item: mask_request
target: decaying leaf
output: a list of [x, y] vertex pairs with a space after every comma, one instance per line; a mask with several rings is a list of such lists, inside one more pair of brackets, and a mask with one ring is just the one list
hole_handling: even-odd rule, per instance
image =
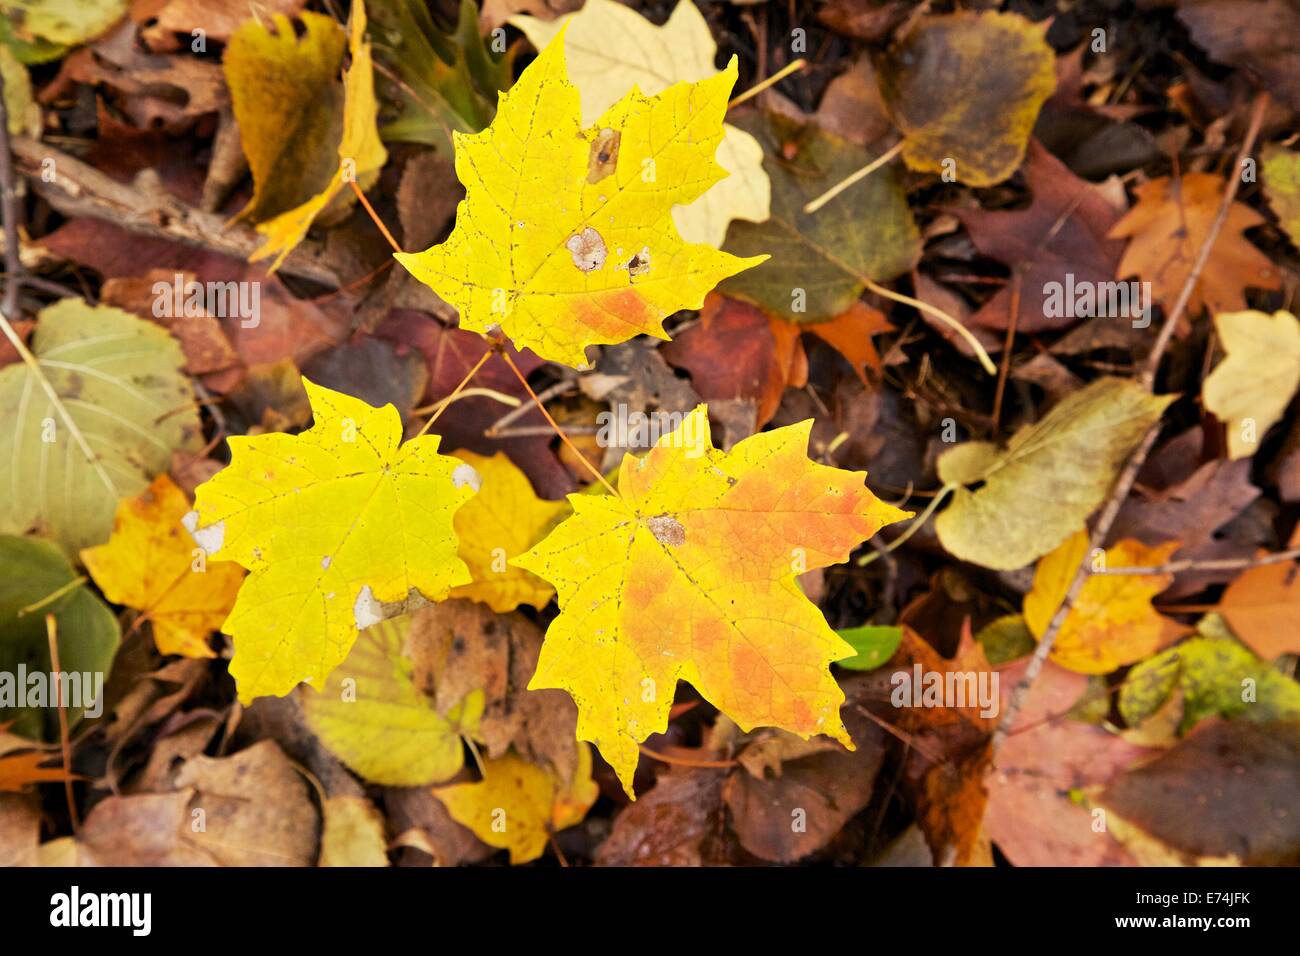
[[233, 605], [243, 577], [242, 570], [221, 561], [208, 569], [205, 555], [180, 523], [190, 508], [189, 501], [168, 475], [162, 474], [143, 493], [120, 502], [112, 535], [106, 544], [81, 551], [81, 558], [96, 584], [110, 601], [139, 610], [152, 624], [154, 639], [161, 653], [195, 657], [215, 657], [208, 643], [209, 635], [220, 628]]
[[[539, 51], [564, 30], [569, 77], [582, 95], [582, 124], [591, 126], [632, 87], [652, 97], [676, 82], [697, 82], [715, 75], [716, 44], [706, 22], [692, 0], [679, 0], [662, 28], [615, 0], [587, 0], [580, 12], [545, 20], [519, 14], [507, 21], [521, 30]], [[771, 185], [763, 166], [763, 149], [752, 135], [731, 125], [724, 125], [724, 135], [715, 158], [728, 175], [691, 203], [673, 208], [673, 221], [685, 241], [722, 247], [730, 220], [739, 219], [762, 223], [770, 214]]]
[[[988, 442], [968, 442], [943, 453], [937, 465], [940, 480], [954, 487], [953, 500], [934, 522], [942, 544], [956, 557], [1002, 571], [1019, 568], [1056, 548], [1085, 521], [1107, 494], [1119, 468], [1174, 396], [1152, 396], [1132, 381], [1104, 377], [1063, 399], [1038, 422], [1018, 430], [1003, 450]], [[983, 483], [975, 492], [964, 486]]]
[[511, 864], [527, 863], [541, 856], [552, 834], [581, 822], [598, 794], [598, 787], [591, 777], [591, 754], [588, 747], [580, 745], [577, 769], [572, 779], [567, 781], [558, 778], [553, 771], [529, 762], [512, 753], [483, 762], [483, 778], [477, 782], [435, 787], [434, 793], [455, 820], [489, 845], [509, 850]]
[[1300, 321], [1289, 312], [1279, 311], [1272, 314], [1249, 310], [1215, 315], [1215, 327], [1227, 355], [1204, 381], [1202, 394], [1205, 407], [1226, 425], [1229, 458], [1236, 459], [1253, 455], [1269, 429], [1281, 418], [1300, 384]]
[[864, 289], [865, 281], [886, 282], [912, 269], [920, 255], [920, 237], [897, 172], [884, 168], [851, 187], [815, 214], [804, 213], [803, 206], [867, 163], [873, 154], [810, 123], [801, 127], [776, 114], [754, 114], [737, 121], [762, 143], [772, 187], [771, 217], [762, 223], [735, 222], [729, 230], [725, 249], [741, 256], [771, 255], [769, 260], [720, 284], [720, 291], [755, 303], [771, 314], [791, 322], [816, 323], [832, 320], [849, 310]]
[[1300, 719], [1268, 724], [1244, 722], [1212, 723], [1202, 728], [1175, 747], [1111, 780], [1099, 794], [1098, 804], [1106, 809], [1111, 830], [1144, 865], [1215, 865], [1294, 866], [1300, 863], [1300, 816], [1291, 811], [1300, 785]]
[[863, 476], [813, 463], [805, 456], [811, 421], [751, 436], [726, 453], [713, 449], [706, 409], [700, 405], [641, 459], [625, 456], [617, 480], [618, 495], [570, 495], [574, 513], [516, 563], [555, 584], [562, 613], [548, 630], [532, 688], [557, 687], [568, 691], [579, 706], [578, 738], [594, 742], [630, 792], [640, 741], [666, 727], [677, 681], [684, 678], [745, 730], [758, 725], [777, 726], [803, 737], [820, 733], [850, 744], [837, 710], [844, 697], [827, 666], [852, 654], [794, 582], [798, 573], [846, 560], [851, 550], [882, 527], [908, 515], [876, 499], [863, 485]]
[[368, 799], [358, 796], [337, 796], [326, 799], [322, 806], [323, 820], [319, 867], [384, 867], [388, 865], [383, 817]]
[[1300, 685], [1260, 660], [1233, 638], [1232, 634], [1210, 615], [1199, 624], [1199, 634], [1137, 665], [1128, 673], [1118, 695], [1119, 712], [1130, 727], [1142, 727], [1174, 700], [1173, 728], [1176, 733], [1186, 733], [1208, 716], [1264, 721], [1300, 719]]
[[1300, 246], [1300, 153], [1271, 144], [1262, 151], [1260, 167], [1265, 194], [1282, 227], [1294, 245]]
[[[1172, 582], [1173, 574], [1143, 575], [1089, 575], [1058, 633], [1050, 657], [1063, 667], [1084, 674], [1107, 674], [1121, 666], [1144, 658], [1158, 650], [1164, 641], [1168, 622], [1151, 605], [1152, 598]], [[1060, 605], [1078, 569], [1089, 556], [1087, 531], [1082, 529], [1037, 563], [1033, 587], [1024, 599], [1024, 619], [1033, 634], [1040, 639]], [[1109, 567], [1149, 567], [1164, 564], [1181, 543], [1173, 541], [1154, 548], [1126, 538], [1095, 557], [1098, 565]]]
[[280, 13], [271, 17], [274, 30], [256, 18], [248, 19], [232, 36], [222, 59], [232, 106], [254, 182], [254, 195], [238, 216], [260, 224], [303, 205], [327, 188], [338, 167], [337, 150], [343, 134], [343, 89], [339, 79], [347, 39], [343, 28], [327, 15], [306, 11], [300, 16], [304, 34], [299, 38], [290, 19]]
[[1040, 28], [1017, 14], [987, 11], [927, 17], [880, 62], [881, 89], [894, 120], [904, 134], [903, 159], [913, 169], [952, 176], [970, 186], [989, 186], [1008, 178], [1020, 164], [1039, 109], [1056, 88], [1055, 57]]
[[257, 224], [257, 231], [267, 237], [266, 241], [250, 258], [254, 261], [275, 256], [269, 271], [273, 272], [302, 240], [313, 222], [345, 190], [348, 183], [354, 182], [363, 190], [372, 185], [387, 158], [387, 153], [380, 141], [376, 119], [377, 113], [370, 45], [364, 41], [366, 18], [363, 0], [353, 0], [349, 31], [350, 65], [344, 76], [342, 135], [338, 145], [338, 167], [324, 189], [300, 205]]
[[653, 98], [631, 91], [584, 130], [577, 89], [567, 78], [563, 40], [556, 37], [502, 98], [494, 124], [478, 135], [455, 136], [457, 175], [468, 191], [448, 241], [423, 252], [397, 254], [401, 264], [459, 311], [461, 328], [484, 333], [499, 326], [516, 346], [576, 368], [585, 364], [588, 345], [623, 342], [641, 332], [663, 338], [662, 319], [680, 308], [697, 308], [717, 281], [763, 260], [743, 260], [709, 247], [684, 243], [671, 222], [671, 207], [693, 200], [726, 173], [711, 158], [722, 135], [722, 119], [736, 74], [735, 65], [700, 83], [677, 83]]
[[458, 554], [453, 512], [472, 496], [480, 480], [470, 465], [438, 453], [439, 436], [421, 436], [402, 445], [400, 416], [391, 405], [377, 408], [303, 379], [316, 421], [301, 435], [232, 436], [230, 465], [196, 490], [195, 513], [187, 525], [212, 559], [236, 561], [250, 572], [223, 630], [234, 639], [235, 650], [230, 669], [245, 703], [264, 694], [284, 695], [301, 681], [323, 683], [348, 654], [358, 631], [382, 619], [382, 603], [405, 601], [411, 589], [434, 601], [446, 597], [450, 589], [471, 579]]
[[201, 433], [190, 384], [180, 371], [185, 360], [177, 343], [161, 328], [115, 308], [95, 307], [69, 297], [41, 311], [31, 345], [39, 365], [39, 373], [20, 362], [0, 369], [0, 409], [7, 424], [0, 432], [0, 461], [6, 462], [7, 480], [0, 478], [0, 532], [22, 533], [34, 529], [56, 540], [70, 555], [108, 539], [119, 499], [142, 491], [154, 476], [166, 470], [176, 449], [197, 450]]

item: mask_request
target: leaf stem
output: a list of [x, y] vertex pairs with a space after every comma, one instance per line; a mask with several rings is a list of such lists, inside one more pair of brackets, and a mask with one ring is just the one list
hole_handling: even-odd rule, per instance
[[497, 351], [514, 373], [527, 393], [553, 430], [586, 468], [612, 494], [617, 496], [618, 492], [600, 471], [589, 461], [584, 453], [580, 451], [565, 432], [560, 428], [508, 353], [502, 348]]
[[856, 276], [871, 291], [884, 298], [907, 305], [934, 316], [947, 325], [967, 343], [986, 372], [995, 376], [998, 371], [987, 352], [975, 336], [958, 320], [943, 310], [910, 296], [895, 292], [863, 275]]
[[800, 58], [793, 61], [781, 70], [732, 99], [728, 104], [728, 110], [733, 108], [760, 94], [767, 89], [778, 83], [793, 73], [803, 70], [807, 64], [806, 59]]
[[364, 194], [356, 180], [352, 179], [349, 184], [367, 213], [395, 252], [400, 253], [404, 251], [398, 244], [384, 223], [378, 215]]
[[893, 147], [833, 186], [817, 197], [806, 204], [803, 208], [804, 214], [814, 214], [839, 195], [897, 157], [903, 148], [904, 140], [900, 140]]
[[865, 566], [897, 549], [907, 542], [931, 517], [945, 498], [957, 486], [953, 485], [944, 485], [930, 501], [922, 512], [912, 520], [905, 531], [879, 550], [863, 556], [857, 562], [858, 566]]
[[464, 377], [452, 392], [436, 404], [434, 412], [416, 435], [417, 438], [424, 435], [437, 420], [445, 409], [451, 405], [465, 390], [469, 382], [484, 364], [495, 350], [495, 346], [490, 346]]

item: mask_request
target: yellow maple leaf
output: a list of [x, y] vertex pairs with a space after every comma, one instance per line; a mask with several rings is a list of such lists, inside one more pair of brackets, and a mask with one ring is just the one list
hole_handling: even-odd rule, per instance
[[541, 610], [555, 593], [553, 587], [529, 572], [510, 564], [508, 560], [525, 552], [538, 542], [569, 506], [563, 501], [548, 501], [538, 497], [527, 477], [505, 454], [499, 452], [490, 458], [461, 450], [455, 456], [471, 465], [482, 478], [480, 491], [455, 514], [454, 525], [460, 540], [460, 556], [466, 563], [474, 580], [453, 590], [450, 596], [483, 602], [499, 613], [508, 612], [525, 603]]
[[[1117, 279], [1135, 275], [1151, 284], [1154, 299], [1170, 308], [1191, 273], [1192, 267], [1215, 222], [1225, 186], [1223, 178], [1209, 174], [1192, 172], [1177, 180], [1162, 176], [1135, 188], [1136, 204], [1111, 230], [1107, 238], [1131, 238], [1118, 268]], [[1205, 304], [1214, 312], [1246, 309], [1244, 290], [1248, 285], [1268, 290], [1280, 288], [1280, 275], [1273, 265], [1244, 235], [1245, 231], [1266, 221], [1257, 211], [1239, 202], [1233, 202], [1187, 306], [1194, 315]]]
[[278, 434], [230, 437], [232, 463], [196, 490], [195, 510], [186, 524], [212, 558], [234, 561], [251, 571], [222, 630], [233, 636], [235, 652], [230, 667], [243, 703], [266, 694], [283, 696], [301, 681], [323, 682], [347, 656], [359, 630], [381, 620], [383, 602], [403, 602], [413, 588], [430, 600], [444, 599], [452, 588], [471, 579], [458, 553], [452, 515], [474, 493], [479, 480], [471, 465], [438, 453], [439, 435], [420, 436], [402, 445], [401, 417], [392, 405], [377, 407], [302, 379], [315, 418], [312, 428], [297, 436]]
[[[561, 30], [565, 30], [568, 75], [581, 92], [583, 124], [592, 124], [632, 87], [652, 96], [678, 81], [694, 82], [715, 75], [716, 44], [705, 19], [692, 0], [680, 0], [662, 27], [615, 0], [587, 0], [580, 11], [546, 20], [526, 15], [513, 15], [506, 21], [522, 30], [536, 49], [544, 49]], [[722, 247], [731, 219], [765, 222], [770, 214], [771, 184], [762, 164], [763, 148], [753, 135], [728, 124], [715, 158], [729, 174], [689, 205], [675, 206], [672, 217], [683, 239]]]
[[[1093, 574], [1088, 577], [1058, 633], [1051, 654], [1052, 660], [1066, 668], [1083, 674], [1105, 674], [1151, 655], [1163, 645], [1168, 622], [1151, 606], [1151, 599], [1171, 585], [1174, 575], [1111, 575]], [[1023, 608], [1025, 621], [1036, 638], [1041, 638], [1060, 605], [1078, 568], [1086, 556], [1089, 539], [1086, 531], [1079, 531], [1037, 563], [1032, 589], [1025, 596]], [[1097, 558], [1109, 568], [1150, 567], [1163, 565], [1182, 544], [1176, 540], [1151, 548], [1133, 539], [1123, 539]]]
[[579, 745], [577, 766], [572, 780], [562, 781], [551, 768], [530, 763], [511, 751], [498, 758], [484, 760], [482, 781], [433, 788], [434, 795], [443, 803], [451, 817], [490, 846], [509, 850], [511, 864], [527, 863], [541, 856], [551, 833], [579, 824], [598, 795], [599, 787], [591, 777], [592, 760], [589, 748]]
[[180, 523], [191, 507], [184, 493], [164, 472], [140, 495], [122, 499], [117, 508], [113, 532], [107, 543], [80, 551], [82, 561], [107, 600], [139, 610], [152, 623], [154, 639], [160, 653], [199, 658], [216, 656], [207, 643], [209, 634], [220, 628], [234, 603], [245, 572], [222, 561], [208, 568], [205, 556]]
[[701, 306], [704, 296], [722, 279], [762, 262], [765, 256], [741, 259], [707, 246], [684, 243], [672, 221], [672, 206], [691, 202], [726, 174], [713, 158], [722, 136], [722, 122], [737, 70], [734, 58], [725, 70], [698, 83], [678, 83], [650, 98], [633, 89], [588, 128], [582, 128], [579, 92], [567, 79], [563, 33], [548, 45], [502, 98], [493, 124], [478, 135], [454, 134], [457, 176], [467, 189], [448, 241], [423, 252], [396, 254], [403, 266], [459, 311], [461, 328], [485, 333], [498, 325], [518, 347], [572, 367], [584, 366], [587, 346], [623, 342], [643, 332], [663, 339], [662, 319], [677, 310]]
[[643, 457], [625, 456], [618, 475], [618, 495], [569, 495], [575, 512], [538, 545], [513, 562], [556, 584], [561, 612], [549, 628], [530, 689], [559, 688], [569, 692], [579, 708], [577, 737], [594, 742], [630, 792], [641, 740], [665, 729], [678, 678], [686, 680], [743, 728], [772, 725], [800, 735], [825, 734], [852, 746], [838, 712], [844, 696], [829, 671], [830, 663], [850, 657], [854, 650], [828, 626], [818, 608], [804, 597], [795, 580], [800, 572], [845, 561], [852, 549], [884, 526], [909, 515], [877, 499], [864, 485], [864, 475], [814, 463], [805, 456], [812, 421], [753, 435], [725, 453], [712, 447], [706, 407], [701, 404]]
[[1215, 326], [1227, 355], [1204, 381], [1202, 394], [1205, 407], [1227, 426], [1228, 457], [1233, 460], [1253, 455], [1265, 433], [1283, 416], [1300, 383], [1300, 322], [1290, 313], [1280, 310], [1271, 315], [1258, 311], [1247, 311], [1217, 314], [1214, 318]]
[[377, 111], [370, 44], [364, 40], [366, 17], [363, 0], [356, 0], [352, 7], [349, 41], [351, 64], [344, 77], [343, 134], [338, 148], [339, 167], [325, 189], [304, 203], [258, 225], [256, 230], [267, 237], [267, 241], [250, 257], [250, 261], [276, 256], [268, 271], [273, 273], [293, 249], [303, 240], [316, 217], [341, 193], [349, 182], [356, 181], [364, 190], [374, 181], [387, 159], [387, 153], [381, 142], [377, 124]]

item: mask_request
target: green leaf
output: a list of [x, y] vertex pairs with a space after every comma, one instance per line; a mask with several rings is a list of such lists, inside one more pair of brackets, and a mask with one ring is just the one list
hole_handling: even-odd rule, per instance
[[851, 670], [868, 671], [881, 666], [891, 658], [897, 649], [902, 639], [902, 628], [897, 626], [878, 626], [865, 625], [857, 627], [837, 630], [838, 635], [853, 647], [856, 653], [853, 657], [846, 658], [837, 662], [838, 666]]
[[1022, 614], [1009, 614], [996, 619], [985, 626], [975, 635], [975, 640], [982, 645], [988, 663], [994, 666], [1012, 661], [1031, 654], [1035, 648], [1037, 643]]
[[[821, 322], [836, 318], [852, 306], [864, 289], [864, 278], [883, 283], [911, 270], [919, 258], [921, 241], [896, 169], [881, 168], [812, 215], [803, 212], [803, 206], [870, 161], [874, 154], [809, 124], [801, 128], [776, 115], [750, 115], [735, 119], [734, 124], [755, 136], [765, 149], [764, 167], [771, 181], [771, 216], [765, 223], [732, 222], [723, 250], [742, 257], [769, 254], [769, 261], [720, 283], [718, 289], [726, 294], [747, 300], [791, 322]], [[784, 159], [787, 143], [795, 147], [794, 159]]]
[[445, 34], [436, 26], [423, 0], [371, 0], [369, 32], [376, 52], [377, 88], [393, 100], [397, 115], [380, 130], [386, 141], [426, 143], [449, 157], [452, 153], [451, 137], [454, 132], [475, 133], [485, 128], [494, 118], [498, 91], [510, 88], [513, 52], [500, 56], [491, 53], [478, 30], [478, 12], [473, 0], [461, 0], [458, 21], [452, 34]]
[[[39, 313], [31, 348], [38, 361], [40, 374], [19, 361], [0, 370], [0, 523], [0, 533], [24, 533], [33, 529], [59, 543], [70, 555], [108, 540], [118, 500], [141, 492], [156, 475], [168, 469], [175, 449], [197, 449], [201, 444], [200, 426], [191, 385], [180, 369], [185, 361], [179, 345], [164, 329], [117, 309], [66, 298]], [[45, 389], [46, 382], [57, 398], [52, 399]]]
[[[104, 702], [102, 695], [120, 638], [118, 623], [111, 610], [85, 584], [79, 584], [70, 563], [51, 542], [0, 534], [0, 724], [13, 721], [12, 731], [30, 738], [52, 740], [59, 738], [57, 702], [47, 697], [54, 692], [49, 680], [43, 681], [47, 698], [42, 706], [16, 707], [20, 664], [27, 674], [51, 675], [52, 670], [45, 616], [52, 613], [55, 617], [61, 672], [80, 675], [81, 697], [69, 699], [66, 711], [70, 725], [75, 725], [89, 708], [93, 717]], [[76, 687], [69, 675], [69, 690]], [[28, 701], [32, 687], [27, 681]]]
[[1153, 715], [1177, 687], [1183, 694], [1183, 714], [1178, 733], [1184, 734], [1206, 717], [1242, 718], [1259, 722], [1300, 718], [1300, 684], [1277, 671], [1235, 640], [1217, 615], [1208, 615], [1199, 626], [1202, 633], [1132, 668], [1119, 693], [1119, 710], [1128, 725], [1135, 728]]

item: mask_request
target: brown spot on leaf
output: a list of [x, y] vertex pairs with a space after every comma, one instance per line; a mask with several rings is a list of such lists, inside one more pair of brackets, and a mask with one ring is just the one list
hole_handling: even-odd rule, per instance
[[678, 547], [684, 544], [686, 535], [685, 529], [679, 521], [670, 515], [659, 515], [647, 519], [647, 525], [651, 532], [660, 543], [674, 547]]
[[591, 142], [587, 180], [589, 184], [595, 184], [613, 174], [616, 168], [621, 140], [621, 132], [611, 129], [605, 128], [600, 130]]

